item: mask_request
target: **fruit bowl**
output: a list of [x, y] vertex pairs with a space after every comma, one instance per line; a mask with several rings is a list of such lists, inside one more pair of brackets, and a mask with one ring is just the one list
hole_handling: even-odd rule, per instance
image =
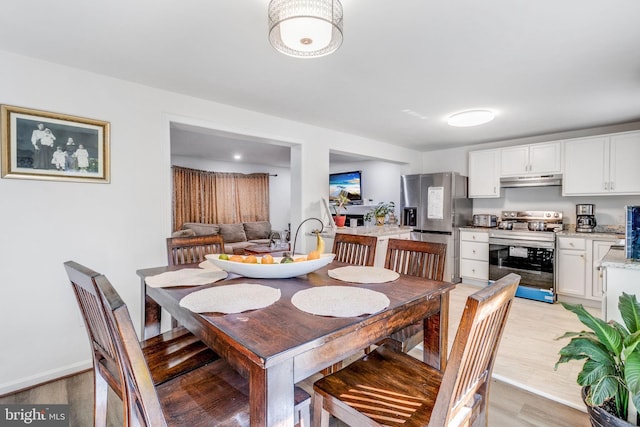
[[275, 278], [290, 278], [306, 274], [325, 266], [333, 261], [335, 254], [321, 254], [319, 259], [280, 264], [282, 257], [273, 257], [274, 264], [260, 264], [261, 257], [257, 257], [259, 263], [245, 263], [234, 261], [219, 259], [220, 254], [210, 254], [205, 256], [208, 261], [225, 271], [250, 278], [264, 278], [268, 279]]

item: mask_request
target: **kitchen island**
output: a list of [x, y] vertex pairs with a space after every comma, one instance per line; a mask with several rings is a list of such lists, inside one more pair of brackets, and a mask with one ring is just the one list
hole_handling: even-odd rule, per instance
[[[349, 227], [340, 227], [323, 231], [320, 235], [325, 241], [325, 252], [329, 253], [332, 251], [335, 235], [337, 233], [374, 236], [378, 238], [376, 250], [374, 266], [383, 268], [385, 259], [389, 238], [411, 240], [411, 235], [412, 227], [408, 227], [395, 225], [386, 225], [382, 226], [368, 225], [367, 226]], [[316, 235], [312, 233], [307, 233], [308, 242], [307, 247], [314, 247], [315, 243]]]
[[622, 324], [622, 320], [617, 307], [619, 296], [623, 293], [640, 295], [640, 260], [626, 259], [624, 247], [614, 246], [607, 252], [600, 265], [604, 273], [602, 312], [603, 318], [608, 321], [613, 319]]

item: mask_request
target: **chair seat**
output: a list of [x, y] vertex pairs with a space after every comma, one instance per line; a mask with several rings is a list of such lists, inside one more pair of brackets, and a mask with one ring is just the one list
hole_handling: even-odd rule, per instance
[[[391, 343], [384, 343], [364, 357], [352, 363], [347, 368], [314, 382], [314, 392], [322, 395], [326, 405], [333, 406], [330, 411], [349, 424], [355, 426], [374, 426], [381, 425], [410, 427], [428, 425], [431, 414], [443, 377], [441, 372], [404, 353], [393, 350]], [[350, 411], [348, 416], [339, 408], [348, 405], [360, 412]], [[341, 400], [333, 399], [333, 396], [340, 396]]]
[[[198, 427], [205, 426], [228, 427], [250, 426], [249, 401], [249, 382], [236, 371], [222, 358], [201, 368], [168, 381], [156, 388], [165, 418], [168, 426], [181, 426]], [[297, 386], [295, 392], [296, 417], [304, 407], [308, 414], [310, 403], [310, 394]]]
[[220, 359], [219, 355], [214, 352], [196, 337], [183, 327], [178, 327], [169, 331], [141, 342], [141, 347], [155, 385], [161, 384], [179, 375]]

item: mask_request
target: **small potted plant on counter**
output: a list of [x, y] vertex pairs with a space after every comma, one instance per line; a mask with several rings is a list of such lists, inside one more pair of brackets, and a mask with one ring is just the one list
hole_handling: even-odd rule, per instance
[[381, 202], [365, 214], [364, 220], [368, 222], [375, 218], [376, 222], [376, 225], [380, 226], [384, 225], [384, 222], [387, 215], [395, 212], [395, 206], [394, 202], [390, 202], [386, 203], [385, 202]]
[[350, 201], [348, 197], [346, 196], [345, 192], [340, 192], [336, 199], [335, 209], [336, 213], [334, 217], [334, 221], [337, 227], [344, 227], [346, 220], [346, 215], [341, 215], [341, 208], [346, 212], [346, 206]]
[[640, 407], [640, 305], [635, 296], [624, 293], [619, 298], [618, 308], [625, 325], [612, 321], [607, 322], [592, 315], [581, 305], [560, 303], [568, 310], [577, 315], [579, 320], [590, 330], [579, 332], [568, 332], [556, 339], [571, 338], [570, 342], [559, 351], [560, 357], [555, 366], [574, 360], [584, 360], [582, 371], [578, 374], [577, 381], [582, 387], [582, 396], [591, 419], [591, 425], [622, 426], [628, 427], [638, 425], [638, 416], [636, 408]]

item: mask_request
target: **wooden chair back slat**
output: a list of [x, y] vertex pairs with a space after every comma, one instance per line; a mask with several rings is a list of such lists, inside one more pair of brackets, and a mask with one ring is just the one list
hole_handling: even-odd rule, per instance
[[443, 280], [447, 245], [442, 243], [427, 242], [411, 240], [393, 239], [389, 239], [385, 261], [385, 268], [393, 270], [399, 273], [436, 280]]
[[168, 265], [175, 265], [196, 264], [206, 260], [205, 255], [217, 253], [224, 253], [224, 240], [222, 236], [218, 235], [206, 235], [202, 236], [172, 237], [166, 239], [168, 261]]
[[375, 254], [377, 242], [377, 237], [371, 236], [354, 235], [342, 233], [336, 233], [332, 251], [336, 255], [334, 260], [358, 266], [374, 266]]

